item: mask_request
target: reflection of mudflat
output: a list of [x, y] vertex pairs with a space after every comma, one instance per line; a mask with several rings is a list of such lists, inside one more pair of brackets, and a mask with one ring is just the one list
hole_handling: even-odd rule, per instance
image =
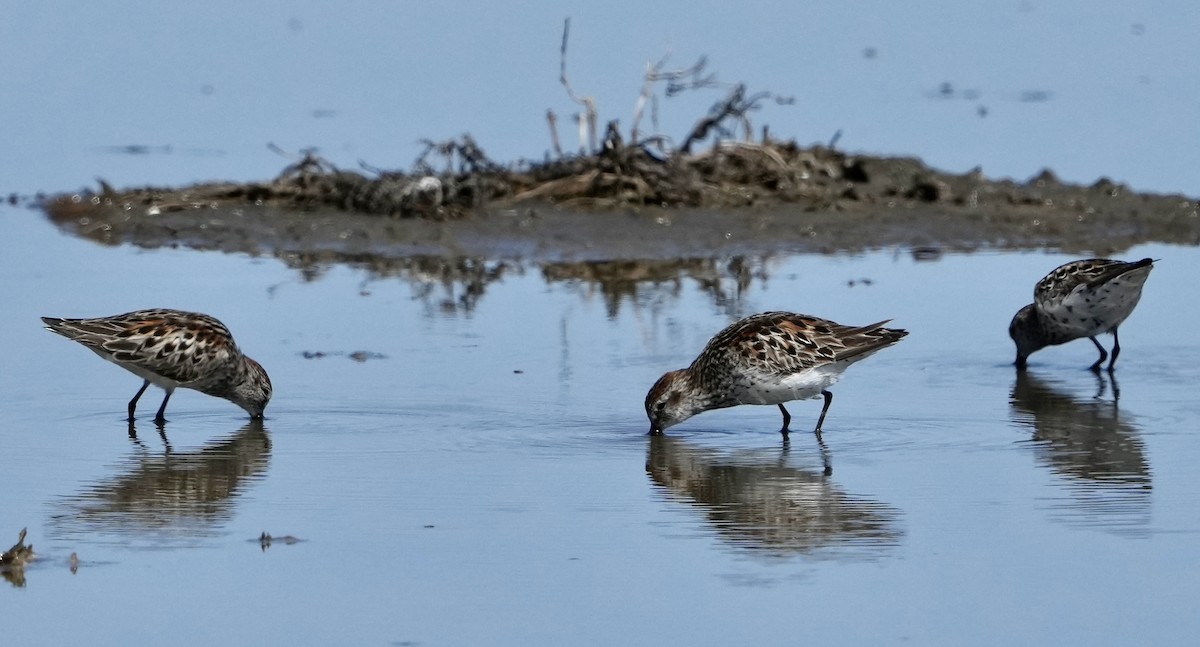
[[234, 434], [193, 451], [178, 453], [167, 447], [160, 452], [141, 448], [120, 467], [116, 476], [87, 486], [79, 493], [54, 503], [56, 510], [48, 525], [48, 532], [57, 540], [95, 539], [96, 534], [119, 535], [122, 543], [144, 540], [152, 544], [186, 542], [217, 534], [222, 524], [231, 518], [237, 495], [248, 483], [264, 476], [270, 459], [270, 441], [261, 421], [251, 421]]
[[1098, 390], [1094, 396], [1078, 397], [1059, 390], [1059, 385], [1038, 378], [1026, 371], [1020, 371], [1010, 397], [1014, 422], [1031, 428], [1036, 460], [1067, 480], [1069, 500], [1053, 505], [1065, 520], [1112, 530], [1136, 531], [1148, 526], [1150, 519], [1151, 476], [1138, 427], [1119, 411], [1115, 377], [1111, 385], [1111, 394], [1106, 395], [1109, 385], [1105, 377], [1098, 374]]
[[304, 282], [318, 281], [333, 265], [340, 263], [363, 270], [374, 280], [396, 277], [412, 285], [415, 298], [425, 304], [427, 316], [471, 313], [491, 285], [500, 281], [509, 273], [519, 273], [523, 270], [518, 263], [479, 257], [411, 254], [394, 258], [362, 252], [346, 254], [329, 251], [315, 252], [289, 252], [280, 256], [288, 266], [299, 271]]
[[696, 258], [553, 262], [542, 263], [542, 274], [547, 283], [565, 283], [578, 286], [583, 296], [589, 297], [597, 291], [603, 296], [609, 318], [616, 318], [622, 303], [626, 301], [635, 308], [662, 299], [664, 295], [677, 296], [685, 278], [693, 280], [700, 290], [708, 294], [717, 306], [726, 309], [736, 303], [756, 279], [765, 280], [768, 257], [757, 258], [735, 256], [728, 258]]
[[897, 545], [903, 533], [898, 527], [899, 512], [886, 504], [844, 493], [827, 476], [786, 465], [786, 449], [775, 459], [765, 458], [760, 454], [741, 456], [698, 447], [676, 438], [657, 436], [650, 438], [646, 469], [653, 481], [667, 490], [673, 498], [700, 507], [722, 537], [738, 547], [780, 554], [794, 553], [870, 557], [878, 555], [882, 549]]

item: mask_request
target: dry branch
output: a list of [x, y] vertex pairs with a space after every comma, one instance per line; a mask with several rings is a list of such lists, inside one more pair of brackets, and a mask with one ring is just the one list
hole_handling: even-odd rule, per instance
[[[736, 126], [742, 126], [744, 139], [748, 140], [752, 139], [752, 127], [748, 114], [760, 108], [763, 101], [770, 99], [781, 105], [789, 105], [794, 103], [794, 98], [777, 96], [769, 92], [759, 92], [747, 97], [745, 85], [740, 83], [735, 85], [724, 100], [713, 105], [707, 116], [698, 121], [684, 141], [680, 149], [681, 153], [688, 154], [693, 144], [706, 138], [714, 131], [721, 137], [732, 137]], [[726, 123], [733, 122], [733, 127]]]
[[552, 145], [555, 155], [559, 157], [563, 154], [557, 130], [557, 116], [553, 109], [547, 109], [547, 120], [550, 130]]
[[560, 51], [560, 81], [566, 90], [571, 100], [585, 108], [585, 113], [580, 118], [580, 129], [581, 147], [585, 146], [582, 142], [586, 141], [588, 145], [585, 152], [594, 152], [597, 148], [597, 111], [594, 98], [590, 96], [581, 97], [575, 93], [569, 81], [566, 69], [566, 60], [569, 34], [570, 18], [564, 19], [564, 25]]

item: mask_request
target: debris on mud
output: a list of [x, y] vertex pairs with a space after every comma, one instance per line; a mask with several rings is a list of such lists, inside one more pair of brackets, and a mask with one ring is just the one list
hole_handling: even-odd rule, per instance
[[1063, 183], [1048, 169], [1026, 182], [988, 180], [977, 170], [959, 176], [934, 170], [915, 159], [855, 155], [822, 146], [804, 148], [795, 143], [722, 141], [703, 153], [658, 157], [646, 146], [606, 142], [602, 153], [504, 167], [489, 160], [469, 137], [434, 147], [452, 163], [437, 174], [426, 163], [419, 172], [378, 172], [374, 177], [337, 169], [310, 154], [270, 183], [203, 184], [182, 189], [149, 188], [58, 196], [41, 203], [49, 218], [63, 229], [106, 244], [132, 243], [144, 247], [178, 246], [275, 255], [307, 263], [317, 259], [370, 264], [420, 256], [455, 265], [455, 257], [513, 258], [537, 255], [592, 259], [696, 257], [764, 250], [837, 252], [897, 245], [912, 248], [919, 257], [936, 257], [944, 249], [1047, 247], [1104, 254], [1147, 242], [1200, 244], [1200, 203], [1186, 196], [1142, 194], [1104, 178], [1087, 187]]
[[788, 206], [799, 212], [854, 211], [938, 206], [966, 213], [998, 208], [1086, 219], [1119, 210], [1150, 213], [1186, 209], [1187, 198], [1136, 194], [1128, 187], [1103, 179], [1088, 187], [1065, 184], [1047, 169], [1027, 182], [987, 180], [979, 169], [963, 174], [940, 173], [916, 159], [857, 155], [821, 146], [803, 147], [794, 142], [721, 140], [709, 150], [695, 154], [679, 152], [663, 157], [647, 145], [624, 145], [618, 137], [604, 141], [602, 153], [503, 166], [490, 160], [468, 135], [456, 140], [428, 145], [450, 161], [445, 169], [437, 172], [422, 159], [412, 171], [378, 171], [372, 174], [336, 168], [310, 152], [270, 182], [202, 184], [180, 189], [144, 188], [118, 192], [105, 185], [97, 192], [52, 197], [43, 204], [51, 219], [63, 224], [85, 217], [93, 228], [104, 226], [94, 216], [126, 218], [242, 207], [266, 206], [303, 211], [332, 209], [397, 218], [457, 219], [489, 209], [510, 208], [528, 204], [545, 204], [575, 210], [605, 210], [634, 207], [730, 209]]

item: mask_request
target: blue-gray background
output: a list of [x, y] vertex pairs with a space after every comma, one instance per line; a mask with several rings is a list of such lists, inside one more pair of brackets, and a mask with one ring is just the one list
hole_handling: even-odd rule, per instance
[[[420, 138], [444, 139], [470, 132], [494, 159], [540, 158], [550, 147], [544, 111], [559, 112], [566, 142], [574, 106], [558, 82], [562, 18], [572, 17], [568, 70], [577, 93], [595, 97], [602, 119], [618, 119], [627, 130], [646, 64], [670, 50], [679, 68], [706, 54], [719, 79], [797, 98], [793, 106], [768, 106], [755, 119], [769, 123], [775, 136], [825, 143], [840, 129], [847, 150], [920, 156], [939, 168], [962, 172], [980, 164], [989, 176], [1025, 179], [1048, 165], [1066, 179], [1086, 183], [1105, 175], [1143, 190], [1195, 193], [1200, 156], [1200, 78], [1196, 72], [1194, 48], [1200, 5], [1182, 0], [1140, 3], [1083, 1], [970, 3], [614, 2], [260, 2], [215, 1], [195, 4], [132, 2], [76, 4], [5, 2], [0, 27], [0, 125], [6, 137], [0, 153], [0, 191], [77, 189], [101, 175], [116, 186], [273, 177], [288, 161], [265, 148], [268, 141], [290, 151], [311, 146], [339, 166], [405, 167], [420, 153]], [[720, 93], [708, 90], [668, 100], [660, 106], [661, 131], [678, 140]], [[152, 147], [150, 154], [135, 156], [107, 152], [128, 145]]]

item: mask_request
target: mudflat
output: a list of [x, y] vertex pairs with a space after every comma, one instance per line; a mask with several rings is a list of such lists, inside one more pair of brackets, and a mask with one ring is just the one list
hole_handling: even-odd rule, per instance
[[263, 254], [312, 261], [376, 264], [415, 257], [476, 257], [556, 262], [625, 259], [657, 260], [780, 252], [838, 252], [900, 246], [928, 256], [951, 250], [1047, 248], [1104, 256], [1146, 242], [1200, 244], [1200, 202], [1187, 196], [1146, 194], [1102, 178], [1088, 186], [1063, 183], [1049, 169], [1024, 182], [988, 179], [978, 170], [963, 174], [943, 173], [915, 159], [855, 155], [822, 147], [802, 148], [794, 144], [725, 142], [701, 154], [658, 158], [642, 146], [614, 147], [596, 155], [506, 167], [458, 152], [440, 173], [427, 168], [405, 173], [344, 171], [310, 155], [269, 182], [199, 184], [187, 187], [116, 190], [103, 184], [96, 192], [51, 196], [39, 204], [58, 226], [98, 242], [146, 247], [177, 246]]

